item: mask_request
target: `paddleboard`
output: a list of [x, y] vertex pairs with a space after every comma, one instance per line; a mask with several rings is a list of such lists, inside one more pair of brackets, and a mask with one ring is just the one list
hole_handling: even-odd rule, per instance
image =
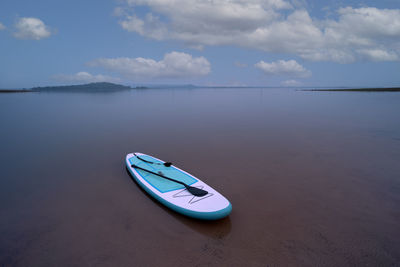
[[[229, 215], [232, 209], [232, 205], [224, 196], [202, 181], [189, 173], [184, 171], [173, 165], [169, 166], [164, 165], [165, 162], [152, 156], [136, 152], [138, 153], [131, 153], [126, 156], [126, 162], [127, 168], [132, 176], [141, 187], [151, 196], [167, 207], [181, 214], [194, 218], [206, 220], [214, 220], [223, 218]], [[207, 191], [206, 195], [200, 196], [196, 196], [190, 193], [185, 186], [176, 182], [165, 179], [155, 174], [162, 174], [163, 176], [171, 178], [197, 188]]]

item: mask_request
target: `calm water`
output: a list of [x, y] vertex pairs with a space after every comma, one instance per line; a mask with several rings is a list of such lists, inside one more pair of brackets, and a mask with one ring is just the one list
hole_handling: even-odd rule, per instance
[[[253, 89], [181, 89], [137, 90], [115, 93], [33, 93], [0, 95], [0, 167], [0, 266], [295, 266], [400, 266], [400, 93], [305, 92], [288, 89]], [[136, 151], [143, 152], [172, 162], [202, 179], [224, 194], [233, 203], [233, 212], [228, 218], [214, 222], [203, 222], [184, 217], [165, 208], [148, 197], [130, 177], [124, 166], [125, 154]]]

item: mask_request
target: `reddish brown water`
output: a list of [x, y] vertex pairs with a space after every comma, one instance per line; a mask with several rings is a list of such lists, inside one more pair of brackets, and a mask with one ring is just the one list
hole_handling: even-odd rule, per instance
[[[399, 266], [400, 259], [400, 93], [304, 92], [286, 89], [249, 89], [189, 89], [141, 90], [109, 94], [51, 93], [14, 94], [0, 95], [0, 162], [1, 166], [0, 193], [0, 266], [317, 266]], [[229, 218], [213, 222], [198, 221], [176, 214], [150, 198], [131, 179], [124, 166], [125, 154], [136, 151], [143, 152], [172, 162], [202, 179], [225, 195], [234, 206]]]

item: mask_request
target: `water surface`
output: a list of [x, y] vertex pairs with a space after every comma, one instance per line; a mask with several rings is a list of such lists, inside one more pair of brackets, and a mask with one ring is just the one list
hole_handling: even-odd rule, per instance
[[[0, 95], [0, 161], [2, 173], [0, 183], [0, 266], [244, 266], [378, 266], [394, 266], [400, 263], [400, 118], [400, 93], [304, 92], [291, 89], [233, 88], [205, 89], [151, 89], [112, 93], [33, 93]], [[123, 164], [126, 153], [139, 151], [174, 163], [203, 180], [225, 195], [234, 207], [229, 218], [214, 222], [203, 222], [184, 217], [169, 210], [147, 196], [130, 177]]]

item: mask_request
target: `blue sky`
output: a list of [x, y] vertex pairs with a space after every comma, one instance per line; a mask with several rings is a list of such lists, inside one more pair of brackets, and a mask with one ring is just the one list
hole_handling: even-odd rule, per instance
[[14, 88], [107, 81], [131, 85], [144, 84], [193, 84], [211, 86], [365, 86], [400, 86], [400, 2], [396, 0], [368, 1], [242, 0], [191, 1], [187, 0], [160, 0], [58, 1], [28, 1], [2, 0], [0, 4], [0, 88]]

